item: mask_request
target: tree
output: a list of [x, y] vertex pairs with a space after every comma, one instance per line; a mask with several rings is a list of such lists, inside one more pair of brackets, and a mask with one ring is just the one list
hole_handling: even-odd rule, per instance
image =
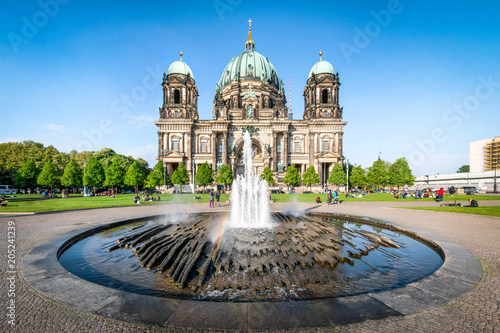
[[391, 185], [397, 186], [399, 191], [400, 186], [408, 185], [411, 186], [414, 184], [414, 180], [415, 178], [412, 174], [411, 170], [405, 158], [404, 157], [397, 159], [394, 163], [390, 165], [388, 172], [388, 180]]
[[38, 185], [46, 187], [50, 187], [51, 189], [58, 184], [59, 180], [59, 178], [57, 172], [57, 167], [52, 163], [53, 162], [49, 159], [48, 158], [40, 174], [37, 179], [37, 181]]
[[124, 181], [126, 185], [135, 187], [135, 191], [137, 194], [138, 190], [138, 186], [142, 186], [144, 184], [145, 176], [145, 175], [141, 167], [137, 161], [134, 161], [128, 169], [126, 173]]
[[83, 181], [83, 174], [82, 170], [74, 158], [72, 158], [65, 167], [63, 176], [61, 178], [61, 184], [66, 187], [73, 187], [73, 193], [75, 193], [75, 187], [81, 186]]
[[462, 165], [457, 171], [457, 173], [465, 173], [470, 172], [470, 165]]
[[301, 182], [301, 177], [298, 171], [295, 166], [295, 164], [291, 164], [293, 165], [289, 166], [284, 177], [283, 178], [283, 182], [288, 185], [288, 187], [292, 186], [293, 187], [300, 184]]
[[336, 186], [338, 190], [339, 185], [345, 185], [347, 182], [346, 174], [344, 171], [343, 167], [340, 163], [336, 163], [332, 169], [329, 176], [328, 181], [328, 182], [336, 185]]
[[274, 186], [275, 184], [275, 180], [274, 178], [271, 170], [270, 167], [266, 167], [263, 171], [261, 175], [260, 174], [260, 179], [263, 179], [267, 181], [269, 187], [270, 186]]
[[195, 176], [195, 180], [196, 184], [204, 186], [204, 188], [208, 185], [212, 184], [214, 180], [213, 175], [213, 171], [209, 164], [206, 162], [199, 166], [199, 167]]
[[185, 185], [188, 183], [189, 179], [188, 173], [185, 167], [183, 162], [182, 161], [174, 172], [173, 171], [172, 178], [172, 183], [175, 184]]
[[112, 187], [110, 188], [116, 187], [116, 191], [118, 191], [118, 187], [123, 187], [124, 185], [125, 174], [125, 170], [121, 165], [119, 162], [112, 162], [106, 170], [105, 173], [105, 180], [103, 185], [107, 187]]
[[227, 189], [227, 185], [231, 184], [232, 183], [234, 179], [232, 170], [228, 165], [224, 165], [219, 169], [218, 174], [216, 178], [216, 183], [225, 185], [226, 191]]
[[312, 184], [314, 184], [320, 183], [320, 178], [318, 174], [317, 174], [313, 165], [312, 165], [308, 167], [302, 177], [302, 180], [305, 185], [309, 185], [311, 191], [311, 189]]
[[23, 163], [16, 173], [15, 182], [16, 186], [23, 188], [34, 188], [37, 183], [38, 169], [35, 163], [32, 159], [24, 159]]
[[0, 143], [0, 183], [5, 184], [10, 184], [15, 183], [17, 173], [16, 171], [20, 169], [24, 161], [25, 160], [30, 159], [34, 161], [37, 169], [41, 170], [48, 158], [55, 165], [59, 175], [62, 174], [64, 167], [69, 161], [69, 155], [58, 151], [52, 146], [44, 147], [44, 144], [31, 141], [25, 141], [21, 142], [14, 142]]
[[165, 184], [164, 183], [164, 166], [162, 161], [158, 161], [147, 177], [147, 185], [148, 187], [152, 187], [154, 188], [161, 185], [165, 185], [170, 183], [170, 179], [168, 175], [169, 174], [165, 174]]
[[100, 162], [95, 157], [91, 157], [86, 166], [85, 171], [84, 169], [83, 184], [85, 186], [92, 186], [95, 192], [96, 188], [102, 185], [105, 179], [105, 173], [103, 168]]
[[373, 165], [369, 168], [367, 175], [367, 180], [369, 184], [378, 188], [378, 187], [386, 185], [388, 181], [388, 175], [386, 167], [386, 164], [381, 160], [376, 160], [378, 161], [374, 161]]
[[356, 188], [361, 186], [366, 185], [367, 181], [366, 172], [360, 165], [353, 168], [349, 178], [350, 183]]

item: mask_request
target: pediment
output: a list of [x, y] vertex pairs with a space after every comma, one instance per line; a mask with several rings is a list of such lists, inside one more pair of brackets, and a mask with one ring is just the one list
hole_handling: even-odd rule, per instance
[[336, 153], [333, 153], [329, 151], [328, 152], [324, 152], [320, 153], [315, 157], [319, 158], [332, 159], [336, 159], [340, 157], [340, 155]]
[[184, 156], [184, 154], [180, 152], [175, 151], [171, 151], [166, 155], [165, 156], [165, 157], [170, 158], [183, 158]]

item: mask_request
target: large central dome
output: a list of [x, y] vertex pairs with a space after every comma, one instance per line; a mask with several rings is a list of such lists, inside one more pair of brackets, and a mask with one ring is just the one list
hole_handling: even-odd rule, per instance
[[265, 81], [279, 89], [282, 88], [280, 79], [275, 68], [269, 60], [268, 58], [255, 51], [254, 50], [255, 44], [252, 39], [251, 34], [251, 29], [250, 27], [248, 40], [246, 43], [246, 51], [240, 54], [231, 60], [225, 68], [217, 85], [217, 91], [221, 91], [227, 85], [234, 81]]
[[238, 81], [253, 80], [266, 81], [280, 89], [280, 80], [276, 70], [268, 58], [255, 51], [246, 51], [231, 60], [225, 68], [219, 81], [218, 88], [222, 89], [233, 81]]

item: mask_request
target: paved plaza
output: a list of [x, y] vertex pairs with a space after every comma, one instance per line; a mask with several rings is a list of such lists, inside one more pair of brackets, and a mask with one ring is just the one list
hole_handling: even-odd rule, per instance
[[[292, 317], [289, 325], [278, 331], [352, 332], [500, 332], [500, 245], [500, 218], [470, 215], [396, 209], [402, 206], [408, 206], [410, 202], [381, 202], [346, 203], [331, 206], [302, 203], [271, 204], [273, 210], [285, 211], [299, 208], [319, 212], [338, 213], [381, 220], [418, 233], [441, 244], [448, 244], [452, 260], [445, 263], [446, 269], [453, 271], [453, 267], [468, 267], [470, 261], [479, 262], [482, 267], [477, 284], [471, 284], [473, 274], [466, 269], [455, 273], [467, 288], [448, 300], [440, 296], [444, 291], [433, 290], [431, 284], [428, 290], [409, 287], [400, 289], [401, 304], [393, 303], [393, 307], [400, 315], [378, 320], [366, 320], [358, 323], [342, 325], [332, 321], [328, 315], [310, 318], [307, 326], [294, 327]], [[159, 332], [165, 331], [182, 332], [196, 331], [201, 325], [192, 324], [200, 320], [195, 312], [176, 321], [179, 325], [158, 325], [119, 320], [114, 316], [104, 316], [82, 309], [83, 303], [92, 301], [85, 291], [80, 292], [82, 307], [78, 306], [80, 301], [64, 300], [64, 294], [60, 298], [48, 297], [28, 283], [36, 273], [31, 270], [28, 264], [23, 267], [23, 260], [29, 261], [30, 251], [65, 234], [123, 219], [168, 213], [173, 209], [189, 212], [209, 211], [208, 204], [180, 204], [175, 205], [138, 206], [28, 215], [0, 215], [1, 228], [2, 273], [7, 261], [7, 238], [6, 233], [8, 221], [15, 221], [16, 263], [18, 273], [16, 277], [16, 326], [9, 325], [3, 300], [0, 322], [0, 332]], [[254, 325], [260, 318], [247, 318], [247, 324], [238, 327], [240, 331], [273, 328], [273, 322], [263, 322]], [[0, 283], [2, 299], [6, 300], [9, 281], [3, 277]], [[446, 275], [440, 270], [422, 281], [420, 285]], [[413, 304], [404, 303], [405, 292], [416, 294], [412, 299]], [[460, 263], [460, 253], [470, 253], [473, 260], [464, 258]], [[224, 204], [213, 211], [227, 211], [229, 206]], [[180, 310], [174, 309], [169, 319], [171, 323]], [[424, 305], [418, 302], [418, 293], [426, 300]], [[420, 202], [411, 204], [428, 205], [437, 205], [432, 202]], [[484, 203], [490, 205], [500, 205], [499, 201]], [[454, 284], [446, 287], [453, 291]]]

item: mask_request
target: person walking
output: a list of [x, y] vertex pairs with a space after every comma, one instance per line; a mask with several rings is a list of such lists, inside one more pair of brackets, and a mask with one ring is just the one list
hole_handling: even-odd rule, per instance
[[218, 189], [215, 193], [216, 204], [219, 206], [220, 206], [220, 193]]
[[211, 209], [212, 208], [214, 207], [214, 194], [213, 190], [211, 190], [209, 195], [210, 201], [209, 205]]

